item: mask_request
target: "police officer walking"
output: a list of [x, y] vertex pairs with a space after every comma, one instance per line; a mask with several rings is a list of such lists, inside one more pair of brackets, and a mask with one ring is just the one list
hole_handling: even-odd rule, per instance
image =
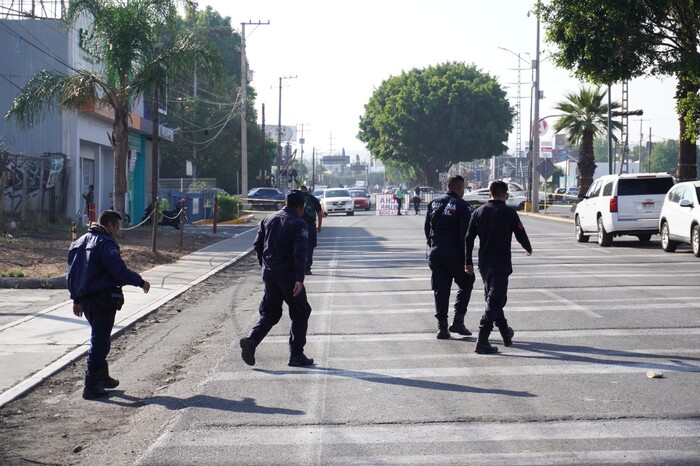
[[254, 245], [258, 260], [262, 268], [262, 276], [265, 290], [259, 309], [259, 318], [248, 336], [240, 339], [243, 361], [250, 366], [255, 365], [255, 354], [256, 348], [282, 316], [282, 303], [286, 302], [289, 307], [289, 314], [292, 321], [289, 340], [290, 351], [289, 366], [307, 366], [313, 364], [313, 359], [305, 357], [306, 335], [311, 308], [308, 303], [304, 283], [308, 236], [307, 224], [301, 217], [305, 203], [305, 196], [301, 191], [293, 190], [286, 195], [286, 207], [274, 214], [267, 216], [260, 224]]
[[514, 330], [508, 326], [503, 309], [507, 301], [508, 276], [512, 273], [511, 250], [511, 241], [513, 233], [529, 257], [533, 252], [529, 239], [516, 211], [504, 203], [508, 198], [508, 185], [502, 181], [493, 181], [489, 187], [490, 199], [485, 205], [479, 207], [473, 214], [466, 237], [466, 254], [465, 271], [473, 277], [474, 273], [472, 257], [475, 238], [479, 236], [478, 266], [484, 285], [486, 309], [481, 319], [478, 338], [475, 349], [475, 353], [484, 354], [495, 353], [499, 349], [489, 344], [488, 339], [495, 323], [499, 330], [505, 346], [511, 346]]
[[308, 192], [308, 188], [304, 185], [301, 185], [300, 190], [305, 195], [305, 204], [302, 217], [306, 221], [308, 229], [309, 235], [308, 247], [307, 248], [306, 275], [312, 275], [311, 266], [313, 262], [313, 252], [317, 245], [317, 235], [321, 230], [323, 216], [323, 212], [321, 204], [313, 194]]
[[[448, 192], [434, 199], [429, 203], [424, 224], [425, 235], [429, 248], [429, 266], [431, 270], [431, 287], [434, 293], [436, 313], [438, 324], [437, 339], [451, 339], [450, 331], [469, 337], [472, 333], [465, 327], [464, 322], [474, 282], [474, 276], [466, 273], [464, 268], [465, 246], [464, 240], [471, 217], [471, 208], [462, 198], [464, 191], [464, 178], [458, 174], [448, 178]], [[448, 317], [449, 299], [453, 280], [458, 287], [454, 310], [453, 324], [448, 328]]]
[[125, 285], [133, 285], [141, 288], [147, 294], [151, 285], [137, 273], [129, 269], [120, 256], [120, 250], [115, 238], [120, 228], [121, 218], [120, 214], [112, 210], [106, 210], [99, 216], [99, 222], [90, 225], [87, 233], [72, 243], [68, 255], [68, 264], [69, 268], [67, 278], [70, 297], [73, 301], [73, 313], [80, 318], [84, 314], [91, 327], [90, 348], [88, 352], [83, 398], [88, 399], [100, 398], [108, 396], [107, 388], [116, 388], [119, 384], [118, 380], [110, 377], [106, 358], [110, 350], [111, 335], [116, 313], [122, 306], [124, 299], [121, 288]]

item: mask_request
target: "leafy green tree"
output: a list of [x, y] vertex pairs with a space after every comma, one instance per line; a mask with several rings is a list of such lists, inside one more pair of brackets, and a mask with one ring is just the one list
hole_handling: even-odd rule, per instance
[[[592, 182], [596, 166], [594, 152], [594, 140], [597, 135], [606, 133], [608, 124], [608, 105], [602, 101], [608, 93], [597, 87], [588, 87], [582, 86], [578, 94], [570, 93], [565, 96], [566, 100], [558, 103], [554, 106], [562, 115], [554, 126], [555, 132], [565, 131], [567, 136], [567, 142], [572, 145], [579, 145], [578, 176], [578, 185], [580, 190], [584, 192], [588, 190]], [[621, 127], [620, 122], [611, 122], [612, 127], [617, 129]], [[611, 109], [619, 108], [619, 103], [613, 101]]]
[[71, 75], [64, 75], [52, 70], [43, 70], [36, 73], [18, 94], [6, 116], [21, 125], [31, 126], [58, 102], [62, 109], [79, 109], [89, 106], [106, 106], [114, 111], [114, 119], [110, 140], [115, 150], [114, 181], [114, 209], [123, 214], [125, 210], [125, 194], [127, 190], [126, 159], [128, 150], [129, 120], [133, 103], [151, 89], [165, 70], [183, 69], [191, 65], [196, 56], [203, 67], [215, 61], [210, 49], [197, 40], [194, 35], [177, 35], [161, 44], [165, 33], [172, 29], [177, 14], [174, 0], [132, 0], [128, 2], [85, 0], [72, 0], [64, 19], [69, 26], [82, 14], [93, 19], [82, 41], [95, 63], [95, 71], [82, 69]]
[[598, 84], [610, 84], [644, 75], [671, 75], [677, 78], [676, 96], [680, 122], [679, 135], [678, 174], [679, 180], [694, 180], [697, 176], [697, 165], [695, 144], [692, 129], [688, 130], [687, 119], [689, 108], [700, 103], [696, 98], [700, 86], [700, 2], [684, 0], [580, 0], [575, 2], [568, 0], [551, 0], [545, 4], [538, 1], [538, 11], [547, 26], [547, 39], [560, 47], [554, 54], [555, 63], [572, 71], [578, 76]]
[[654, 143], [652, 148], [650, 166], [650, 172], [663, 172], [674, 173], [677, 167], [678, 141], [676, 140], [667, 140], [662, 142]]
[[503, 153], [506, 148], [504, 144], [512, 127], [514, 112], [507, 101], [505, 91], [494, 78], [471, 65], [449, 62], [423, 69], [415, 69], [387, 79], [375, 91], [365, 107], [365, 113], [361, 117], [358, 138], [363, 141], [374, 156], [399, 173], [410, 173], [411, 169], [415, 171], [414, 178], [427, 180], [432, 186], [438, 186], [439, 173], [448, 171], [452, 165], [459, 162], [480, 159]]

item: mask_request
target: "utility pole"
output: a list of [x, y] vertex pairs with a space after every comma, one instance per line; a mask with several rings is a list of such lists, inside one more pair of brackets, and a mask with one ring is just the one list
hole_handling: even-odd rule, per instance
[[613, 174], [613, 162], [612, 139], [612, 112], [611, 108], [612, 104], [611, 97], [611, 86], [609, 83], [607, 87], [608, 111], [607, 127], [608, 149], [608, 173], [609, 175]]
[[531, 210], [534, 214], [539, 212], [539, 190], [540, 186], [539, 161], [540, 144], [539, 127], [540, 76], [540, 21], [539, 14], [536, 12], [537, 20], [536, 49], [536, 54], [534, 62], [535, 66], [534, 99], [534, 115], [533, 119], [535, 127], [533, 129], [534, 134], [533, 137], [532, 168], [531, 199], [532, 203]]
[[270, 25], [269, 19], [265, 24], [260, 21], [254, 23], [249, 21], [241, 23], [241, 113], [241, 191], [244, 196], [248, 194], [248, 165], [247, 142], [247, 95], [248, 73], [245, 46], [245, 25]]
[[639, 153], [639, 173], [643, 173], [642, 152], [642, 147], [644, 134], [643, 133], [642, 122], [643, 124], [643, 119], [640, 119], [640, 132]]
[[295, 76], [285, 76], [279, 78], [279, 102], [278, 113], [277, 142], [278, 147], [277, 154], [276, 182], [275, 184], [277, 188], [280, 188], [280, 169], [282, 158], [281, 134], [282, 132], [281, 118], [282, 100], [282, 81], [286, 79], [293, 79], [297, 78], [296, 74]]
[[[197, 66], [195, 61], [194, 67], [193, 84], [193, 107], [196, 113], [197, 103], [197, 89], [198, 85], [197, 80]], [[193, 136], [192, 155], [192, 177], [193, 181], [196, 180], [196, 167], [197, 147], [194, 141], [195, 138]]]
[[649, 131], [648, 150], [648, 165], [647, 172], [651, 172], [651, 164], [652, 144], [652, 129], [650, 125]]
[[267, 179], [265, 165], [266, 146], [265, 125], [265, 105], [263, 102], [262, 107], [262, 111], [261, 118], [262, 126], [261, 124], [262, 133], [261, 137], [262, 141], [261, 146], [261, 174], [260, 181], [262, 186], [267, 187]]

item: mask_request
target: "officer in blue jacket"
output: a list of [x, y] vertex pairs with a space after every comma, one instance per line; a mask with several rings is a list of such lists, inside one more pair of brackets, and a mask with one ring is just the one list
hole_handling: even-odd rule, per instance
[[[465, 255], [464, 240], [471, 216], [471, 207], [461, 198], [464, 194], [464, 178], [458, 174], [448, 178], [448, 192], [434, 199], [429, 203], [424, 224], [424, 231], [429, 247], [429, 266], [431, 270], [431, 287], [434, 293], [436, 316], [438, 323], [437, 339], [451, 339], [451, 331], [466, 336], [472, 335], [464, 324], [464, 320], [474, 283], [474, 276], [466, 273], [464, 269], [464, 259]], [[448, 313], [450, 292], [453, 280], [458, 287], [454, 309], [453, 324], [448, 328]]]
[[73, 304], [73, 313], [80, 318], [84, 314], [91, 327], [91, 336], [83, 394], [83, 398], [90, 399], [108, 396], [107, 388], [116, 388], [120, 382], [110, 376], [106, 359], [110, 350], [111, 334], [117, 310], [121, 309], [124, 299], [121, 289], [125, 284], [140, 287], [148, 294], [151, 285], [137, 273], [129, 269], [121, 258], [119, 247], [115, 239], [120, 227], [121, 215], [114, 210], [106, 210], [100, 214], [99, 222], [90, 224], [87, 233], [72, 243], [68, 253], [68, 287]]
[[262, 268], [262, 277], [264, 284], [264, 295], [259, 307], [259, 319], [252, 329], [248, 337], [241, 338], [242, 358], [247, 365], [255, 366], [255, 350], [271, 329], [281, 319], [283, 302], [287, 303], [291, 320], [291, 327], [289, 340], [290, 350], [289, 366], [307, 366], [313, 364], [313, 359], [305, 357], [304, 351], [308, 322], [311, 311], [307, 298], [304, 283], [309, 233], [306, 221], [302, 218], [305, 202], [305, 196], [301, 191], [293, 190], [286, 195], [286, 207], [274, 214], [267, 216], [260, 224], [254, 245], [258, 260]]

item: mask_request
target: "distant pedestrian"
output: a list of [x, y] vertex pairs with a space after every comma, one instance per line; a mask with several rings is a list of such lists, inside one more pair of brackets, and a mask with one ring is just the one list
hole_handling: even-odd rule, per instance
[[401, 212], [405, 194], [401, 187], [399, 186], [396, 190], [394, 194], [394, 198], [396, 201], [398, 205], [398, 214], [396, 215], [402, 215]]
[[241, 338], [240, 343], [243, 361], [250, 366], [255, 365], [255, 350], [272, 328], [281, 319], [283, 302], [287, 303], [291, 320], [291, 327], [289, 340], [290, 350], [289, 366], [307, 366], [313, 364], [313, 359], [305, 357], [304, 351], [308, 322], [311, 311], [307, 298], [304, 283], [308, 237], [308, 228], [306, 222], [301, 218], [305, 203], [305, 196], [301, 191], [293, 190], [286, 195], [286, 206], [281, 210], [265, 218], [260, 224], [254, 244], [254, 248], [261, 267], [265, 291], [259, 307], [259, 317], [248, 337]]
[[414, 206], [415, 214], [419, 216], [419, 209], [421, 201], [420, 192], [420, 188], [421, 187], [417, 186], [414, 189], [414, 195], [412, 199]]
[[151, 285], [137, 273], [129, 269], [120, 256], [120, 250], [115, 238], [120, 229], [121, 217], [116, 211], [106, 210], [100, 214], [99, 223], [91, 223], [87, 233], [72, 243], [68, 255], [68, 287], [73, 304], [73, 313], [80, 318], [84, 314], [91, 327], [90, 348], [88, 352], [83, 398], [91, 399], [109, 396], [105, 388], [116, 388], [119, 384], [118, 380], [110, 377], [106, 358], [110, 350], [111, 335], [116, 313], [123, 306], [124, 298], [121, 287], [129, 284], [141, 288], [147, 294]]
[[508, 198], [508, 185], [502, 181], [493, 181], [489, 187], [490, 201], [476, 209], [472, 216], [465, 240], [466, 252], [465, 271], [473, 277], [474, 273], [472, 257], [475, 238], [479, 236], [478, 266], [484, 285], [486, 309], [481, 319], [478, 338], [475, 349], [476, 353], [483, 354], [496, 353], [497, 349], [488, 342], [494, 323], [498, 327], [505, 346], [511, 346], [514, 330], [509, 326], [503, 311], [507, 301], [508, 276], [512, 273], [511, 250], [511, 241], [513, 233], [529, 257], [533, 252], [529, 239], [516, 211], [504, 203]]
[[[462, 198], [464, 191], [464, 178], [456, 174], [448, 179], [448, 192], [434, 199], [429, 203], [424, 224], [424, 230], [429, 248], [429, 266], [431, 270], [431, 285], [434, 295], [436, 314], [438, 325], [437, 339], [451, 339], [450, 331], [469, 337], [472, 333], [464, 326], [464, 321], [473, 288], [474, 276], [466, 273], [464, 269], [465, 247], [464, 240], [471, 217], [471, 208]], [[453, 281], [458, 287], [454, 309], [453, 324], [448, 327], [449, 300]]]
[[320, 233], [322, 226], [323, 214], [323, 210], [319, 201], [312, 193], [308, 192], [307, 186], [303, 185], [299, 188], [305, 197], [305, 202], [304, 211], [302, 216], [307, 224], [309, 234], [309, 238], [307, 250], [306, 275], [312, 275], [311, 268], [313, 262], [313, 252], [317, 245], [317, 233]]
[[83, 194], [83, 199], [84, 197], [86, 203], [85, 210], [89, 222], [91, 223], [96, 221], [96, 214], [94, 200], [94, 185], [90, 184], [87, 192]]

